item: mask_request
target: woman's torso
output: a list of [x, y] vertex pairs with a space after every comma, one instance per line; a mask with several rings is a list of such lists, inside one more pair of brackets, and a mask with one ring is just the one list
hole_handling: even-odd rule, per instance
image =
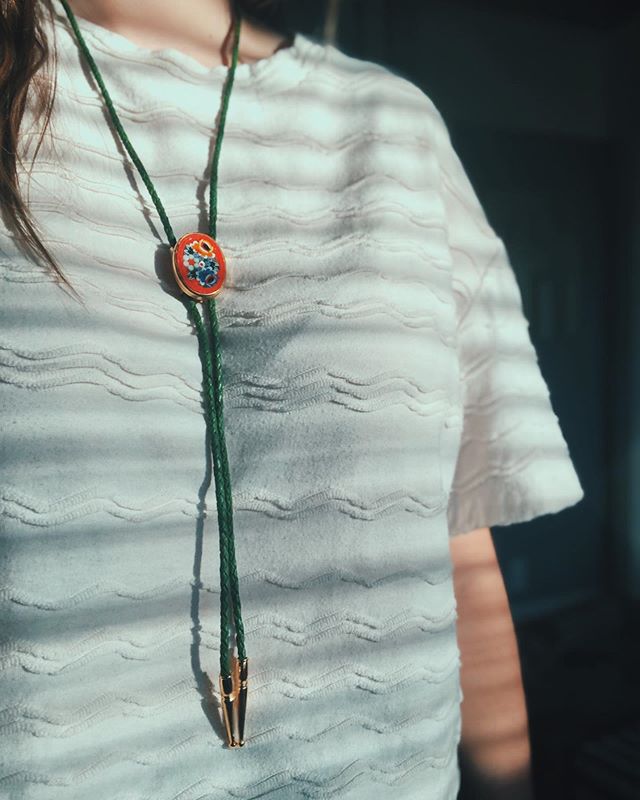
[[[87, 306], [74, 302], [0, 230], [3, 295], [1, 364], [6, 455], [2, 461], [4, 578], [2, 617], [8, 640], [3, 677], [6, 777], [0, 792], [11, 798], [191, 798], [315, 797], [368, 798], [392, 791], [399, 799], [456, 797], [460, 690], [446, 513], [460, 418], [450, 270], [436, 164], [429, 148], [430, 104], [414, 86], [384, 70], [298, 36], [294, 48], [237, 72], [221, 152], [218, 195], [218, 238], [228, 260], [227, 285], [216, 302], [224, 376], [225, 428], [233, 491], [236, 549], [250, 668], [246, 747], [231, 752], [201, 669], [217, 689], [219, 590], [215, 492], [207, 448], [197, 341], [171, 275], [165, 234], [148, 194], [110, 128], [100, 96], [81, 65], [77, 48], [58, 14], [58, 84], [53, 126], [33, 170], [29, 201], [43, 236]], [[224, 76], [172, 51], [153, 55], [85, 22], [83, 27], [131, 140], [151, 175], [177, 235], [205, 227], [208, 210], [207, 173]]]

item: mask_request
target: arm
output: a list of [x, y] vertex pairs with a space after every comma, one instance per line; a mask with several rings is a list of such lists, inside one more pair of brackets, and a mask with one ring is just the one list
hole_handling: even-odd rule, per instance
[[452, 537], [450, 543], [458, 614], [457, 631], [461, 660], [461, 684], [464, 697], [461, 705], [462, 725], [460, 760], [463, 778], [463, 789], [472, 784], [472, 796], [488, 800], [529, 800], [533, 796], [530, 787], [530, 753], [527, 712], [522, 682], [518, 649], [508, 600], [489, 528], [483, 528]]

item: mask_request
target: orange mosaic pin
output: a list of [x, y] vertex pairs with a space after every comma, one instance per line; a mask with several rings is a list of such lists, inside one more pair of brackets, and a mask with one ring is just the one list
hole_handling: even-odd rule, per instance
[[190, 297], [202, 301], [207, 298], [216, 296], [222, 289], [226, 276], [226, 262], [223, 253], [216, 241], [208, 234], [194, 232], [182, 236], [173, 247], [173, 269], [176, 280], [181, 290]]

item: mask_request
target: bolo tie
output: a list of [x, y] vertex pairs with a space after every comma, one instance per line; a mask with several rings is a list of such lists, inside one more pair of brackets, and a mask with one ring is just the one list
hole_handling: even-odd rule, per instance
[[[225, 79], [218, 127], [210, 171], [209, 232], [190, 232], [177, 239], [150, 177], [126, 134], [97, 65], [92, 56], [67, 0], [61, 0], [81, 51], [101, 92], [117, 134], [137, 169], [156, 207], [170, 245], [173, 273], [199, 340], [199, 354], [202, 365], [205, 418], [210, 440], [214, 468], [220, 555], [220, 654], [219, 689], [228, 746], [233, 747], [243, 746], [248, 684], [248, 662], [242, 618], [235, 551], [231, 486], [224, 430], [222, 369], [215, 299], [223, 287], [226, 275], [225, 257], [216, 239], [217, 193], [218, 164], [227, 111], [237, 63], [241, 21], [239, 10], [235, 9], [234, 37], [232, 58]], [[231, 658], [229, 643], [233, 619], [235, 626], [236, 652]]]

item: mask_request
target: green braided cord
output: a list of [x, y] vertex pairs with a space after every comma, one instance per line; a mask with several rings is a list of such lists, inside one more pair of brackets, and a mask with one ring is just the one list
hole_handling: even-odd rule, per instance
[[[198, 335], [203, 372], [206, 415], [211, 439], [215, 477], [220, 543], [220, 617], [221, 623], [220, 672], [225, 675], [230, 673], [229, 638], [231, 615], [230, 599], [235, 607], [236, 638], [239, 658], [244, 659], [246, 655], [235, 552], [229, 468], [224, 435], [222, 398], [223, 386], [217, 321], [214, 298], [210, 298], [205, 304], [210, 313], [204, 315], [208, 320], [209, 331], [215, 354], [215, 366], [212, 360], [210, 343], [195, 301], [188, 299], [187, 306]], [[168, 217], [146, 170], [124, 130], [99, 70], [87, 46], [73, 13], [66, 0], [61, 0], [82, 52], [101, 91], [112, 120], [120, 138], [143, 180], [156, 207], [171, 247], [177, 241]], [[219, 127], [211, 166], [209, 224], [211, 236], [216, 236], [218, 166], [225, 121], [237, 62], [241, 17], [236, 11], [235, 34], [232, 63], [224, 87]]]
[[187, 299], [187, 306], [198, 334], [203, 373], [206, 418], [210, 431], [215, 480], [216, 497], [218, 512], [218, 524], [220, 539], [220, 579], [221, 583], [220, 602], [220, 673], [224, 675], [230, 674], [231, 668], [229, 653], [229, 638], [231, 622], [231, 609], [229, 602], [232, 596], [229, 591], [229, 553], [227, 528], [231, 515], [226, 496], [223, 464], [226, 460], [226, 450], [222, 445], [223, 441], [217, 419], [217, 406], [215, 398], [219, 383], [215, 387], [212, 377], [217, 371], [213, 365], [212, 358], [204, 322], [198, 310], [196, 301]]
[[[214, 463], [216, 479], [216, 492], [219, 511], [221, 595], [221, 649], [220, 654], [222, 675], [230, 674], [227, 633], [231, 619], [227, 604], [229, 599], [233, 602], [236, 631], [236, 638], [239, 660], [246, 657], [244, 628], [241, 613], [241, 606], [235, 552], [230, 475], [224, 432], [222, 367], [219, 346], [213, 347], [213, 355], [207, 341], [204, 352], [205, 358], [203, 371], [211, 429], [216, 431], [214, 442]], [[217, 318], [215, 314], [215, 302], [212, 298], [203, 304], [203, 315], [208, 322], [209, 328], [213, 330], [212, 341], [219, 343]], [[206, 341], [206, 335], [203, 321], [196, 309], [196, 303], [192, 301], [198, 334]]]
[[[224, 432], [223, 397], [223, 374], [215, 297], [204, 301], [203, 315], [206, 321], [213, 346], [214, 362], [212, 373], [215, 387], [214, 398], [219, 441], [223, 443], [220, 454], [223, 473], [223, 484], [227, 492], [225, 507], [226, 522], [221, 540], [221, 570], [224, 559], [228, 567], [226, 584], [229, 588], [234, 608], [237, 650], [239, 659], [246, 658], [245, 639], [236, 562], [230, 474]], [[217, 137], [212, 158], [210, 185], [210, 213], [209, 218], [210, 234], [215, 240], [216, 236], [218, 166], [228, 107], [237, 63], [241, 21], [241, 16], [237, 12], [235, 24], [232, 60], [223, 91]], [[221, 660], [226, 656], [226, 650], [222, 649]]]
[[[229, 582], [234, 608], [237, 647], [239, 660], [246, 658], [245, 635], [241, 609], [241, 603], [235, 553], [235, 539], [233, 529], [233, 521], [231, 492], [229, 492], [228, 500], [229, 526], [229, 534], [226, 538], [226, 545], [228, 550], [229, 572]], [[215, 303], [213, 298], [205, 304], [208, 312], [204, 315], [207, 320], [212, 339], [217, 344], [214, 349], [215, 357], [213, 374], [216, 387], [215, 398], [220, 441], [225, 442], [224, 431], [222, 368], [220, 356], [218, 320], [215, 311]], [[226, 486], [231, 485], [226, 447], [223, 448], [221, 456]]]
[[177, 241], [167, 215], [150, 178], [142, 162], [133, 147], [121, 123], [110, 96], [103, 81], [101, 74], [87, 46], [73, 13], [66, 0], [61, 0], [84, 56], [100, 89], [114, 124], [122, 142], [132, 160], [137, 168], [142, 179], [157, 209], [170, 245], [173, 246]]
[[218, 133], [212, 158], [210, 183], [209, 214], [209, 231], [211, 236], [216, 239], [217, 207], [217, 185], [219, 160], [230, 95], [233, 85], [238, 55], [238, 46], [240, 33], [241, 15], [237, 11], [234, 32], [234, 44], [232, 56], [232, 60], [224, 87], [221, 105]]
[[[221, 147], [229, 102], [237, 63], [241, 18], [237, 12], [234, 35], [234, 44], [231, 65], [223, 91], [218, 132], [212, 159], [210, 186], [209, 219], [209, 229], [211, 237], [216, 238], [218, 169]], [[241, 660], [246, 657], [245, 638], [235, 552], [235, 540], [233, 528], [231, 485], [226, 447], [222, 451], [222, 464], [225, 478], [224, 483], [229, 489], [227, 500], [229, 528], [225, 537], [225, 543], [228, 553], [229, 575], [229, 583], [233, 601], [238, 655]], [[215, 398], [220, 441], [225, 442], [224, 430], [222, 366], [220, 357], [219, 334], [215, 298], [211, 298], [205, 304], [208, 313], [204, 314], [208, 324], [209, 335], [214, 346], [215, 366], [213, 373], [216, 386]]]

